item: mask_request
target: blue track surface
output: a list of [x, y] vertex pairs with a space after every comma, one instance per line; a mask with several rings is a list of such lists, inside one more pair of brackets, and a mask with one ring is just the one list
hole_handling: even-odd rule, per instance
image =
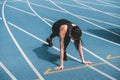
[[[0, 37], [0, 46], [1, 44], [0, 51], [0, 80], [120, 80], [120, 53], [119, 55], [120, 49], [120, 0], [0, 0]], [[59, 41], [57, 36], [53, 41], [54, 47], [51, 48], [45, 45], [46, 44], [45, 40], [51, 33], [51, 26], [57, 19], [65, 18], [79, 25], [83, 32], [82, 39], [84, 43], [83, 48], [85, 59], [93, 62], [93, 65], [89, 66], [80, 63], [80, 58], [78, 53], [74, 47], [73, 42], [70, 43], [67, 49], [69, 60], [64, 62], [65, 68], [61, 71], [54, 71], [55, 66], [59, 65]]]

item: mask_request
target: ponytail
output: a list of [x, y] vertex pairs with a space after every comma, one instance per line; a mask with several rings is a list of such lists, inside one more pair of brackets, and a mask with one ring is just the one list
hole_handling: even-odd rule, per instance
[[78, 50], [80, 45], [82, 45], [83, 41], [80, 39], [76, 40], [74, 40], [74, 44], [76, 49]]
[[76, 49], [78, 50], [79, 48], [80, 40], [78, 39], [79, 40], [75, 40], [74, 43]]

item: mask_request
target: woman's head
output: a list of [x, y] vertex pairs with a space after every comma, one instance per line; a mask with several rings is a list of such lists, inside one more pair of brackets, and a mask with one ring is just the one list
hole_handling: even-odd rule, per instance
[[72, 27], [70, 31], [70, 35], [73, 40], [79, 40], [82, 34], [82, 32], [78, 26], [73, 26], [75, 27]]

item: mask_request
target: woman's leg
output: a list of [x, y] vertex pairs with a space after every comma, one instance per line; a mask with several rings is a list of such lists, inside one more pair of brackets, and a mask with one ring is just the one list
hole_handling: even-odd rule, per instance
[[53, 46], [52, 39], [57, 36], [56, 35], [55, 33], [52, 33], [47, 39], [46, 41], [48, 42], [48, 46], [52, 47]]
[[70, 37], [68, 36], [66, 36], [64, 40], [64, 61], [67, 61], [67, 58], [66, 49], [70, 41]]

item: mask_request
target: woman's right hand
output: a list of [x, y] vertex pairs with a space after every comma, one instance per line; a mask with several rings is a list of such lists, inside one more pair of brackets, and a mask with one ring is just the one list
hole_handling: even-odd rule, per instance
[[89, 61], [85, 61], [81, 63], [91, 65], [93, 63]]
[[62, 66], [59, 66], [55, 67], [55, 71], [58, 71], [63, 69], [65, 67], [61, 65]]

